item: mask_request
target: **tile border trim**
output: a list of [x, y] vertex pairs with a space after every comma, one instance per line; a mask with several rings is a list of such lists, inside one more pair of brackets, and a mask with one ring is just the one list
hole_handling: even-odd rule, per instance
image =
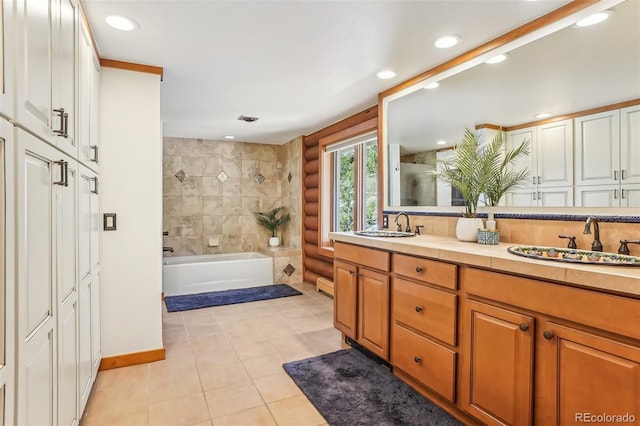
[[[582, 214], [578, 215], [568, 214], [536, 214], [514, 213], [495, 213], [494, 216], [497, 219], [512, 219], [535, 220], [575, 221], [580, 222], [586, 221], [587, 218], [593, 215], [586, 215]], [[640, 223], [640, 216], [627, 216], [605, 215], [595, 215], [600, 222], [627, 223]], [[415, 216], [450, 217], [461, 217], [460, 213], [448, 212], [405, 212], [410, 215]], [[382, 214], [397, 214], [401, 210], [383, 210]], [[479, 213], [478, 217], [483, 218], [487, 217], [487, 213]]]

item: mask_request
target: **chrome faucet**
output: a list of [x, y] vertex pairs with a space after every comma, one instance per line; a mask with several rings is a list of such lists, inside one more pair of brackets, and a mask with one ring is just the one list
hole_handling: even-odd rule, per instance
[[591, 234], [591, 225], [593, 222], [594, 234], [594, 240], [592, 244], [591, 251], [603, 251], [603, 247], [600, 241], [599, 230], [599, 226], [597, 218], [593, 216], [589, 216], [585, 223], [584, 234]]
[[400, 216], [405, 216], [406, 218], [407, 224], [405, 233], [406, 232], [411, 232], [409, 217], [406, 212], [401, 212], [396, 215], [394, 222], [397, 224], [397, 228], [398, 232], [402, 232], [402, 227], [400, 223], [398, 221]]
[[171, 253], [174, 253], [174, 251], [173, 247], [163, 247], [163, 252], [167, 252], [167, 251]]

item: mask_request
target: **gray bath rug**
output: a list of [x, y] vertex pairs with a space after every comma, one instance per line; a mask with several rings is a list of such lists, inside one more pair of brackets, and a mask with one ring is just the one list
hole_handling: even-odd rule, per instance
[[395, 376], [385, 368], [355, 349], [346, 349], [303, 360], [286, 363], [283, 367], [331, 426], [361, 425], [366, 426], [398, 426], [402, 425], [413, 426], [462, 426], [463, 424], [414, 390]]

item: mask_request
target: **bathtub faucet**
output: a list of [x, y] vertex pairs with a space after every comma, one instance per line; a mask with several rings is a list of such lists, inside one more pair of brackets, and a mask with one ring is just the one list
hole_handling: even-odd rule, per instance
[[174, 253], [174, 251], [173, 247], [163, 247], [163, 252], [169, 252]]

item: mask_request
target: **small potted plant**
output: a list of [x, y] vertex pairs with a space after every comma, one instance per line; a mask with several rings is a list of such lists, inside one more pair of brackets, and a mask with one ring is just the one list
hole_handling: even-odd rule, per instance
[[449, 159], [440, 160], [441, 166], [438, 173], [438, 177], [459, 190], [464, 200], [464, 212], [456, 227], [456, 237], [462, 241], [477, 241], [477, 229], [483, 228], [483, 220], [477, 217], [477, 209], [479, 201], [483, 199], [485, 204], [493, 206], [498, 204], [501, 198], [507, 191], [520, 183], [529, 176], [529, 171], [520, 171], [512, 170], [510, 166], [521, 156], [529, 154], [529, 140], [513, 150], [506, 150], [503, 132], [498, 132], [496, 136], [490, 143], [486, 144], [483, 135], [466, 128], [461, 143], [455, 146]]
[[273, 209], [267, 212], [260, 212], [254, 213], [256, 217], [257, 223], [261, 225], [265, 228], [270, 231], [271, 235], [269, 241], [269, 246], [274, 247], [279, 246], [280, 242], [277, 235], [278, 229], [290, 221], [290, 214], [284, 212], [285, 208], [284, 205]]

